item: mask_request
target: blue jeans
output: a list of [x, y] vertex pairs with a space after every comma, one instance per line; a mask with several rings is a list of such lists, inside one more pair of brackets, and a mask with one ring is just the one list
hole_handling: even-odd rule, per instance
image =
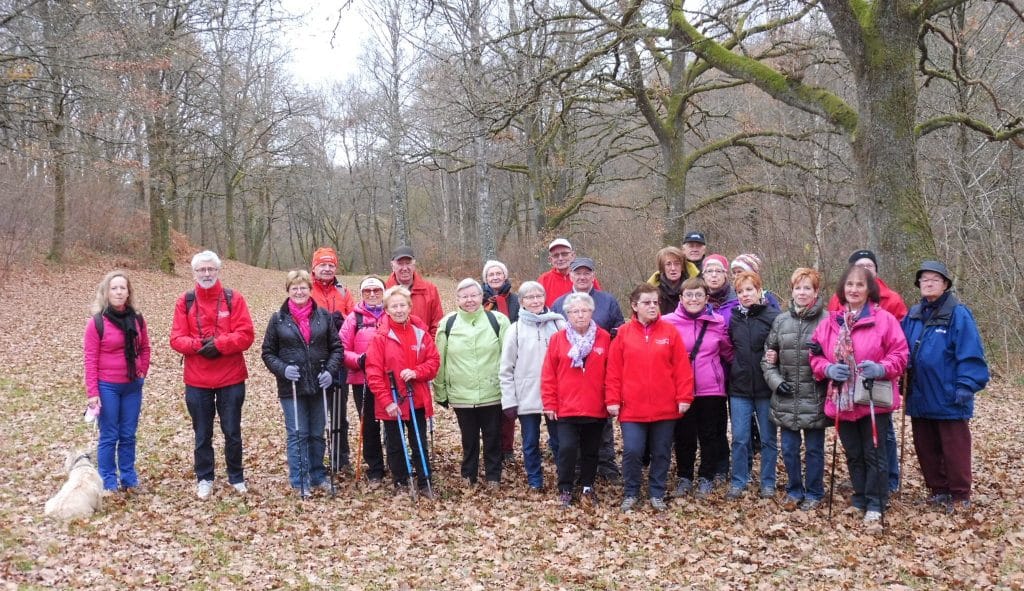
[[99, 388], [101, 411], [98, 418], [99, 438], [97, 449], [97, 458], [98, 470], [106, 490], [116, 490], [120, 487], [131, 488], [138, 486], [138, 476], [135, 469], [136, 449], [136, 433], [141, 409], [143, 380], [140, 378], [130, 383], [112, 383], [99, 381]]
[[186, 406], [191, 417], [195, 435], [194, 458], [194, 468], [197, 481], [214, 480], [215, 472], [214, 452], [212, 443], [214, 418], [219, 415], [221, 430], [225, 438], [224, 451], [229, 483], [234, 484], [244, 482], [243, 463], [243, 451], [241, 431], [241, 412], [245, 397], [245, 382], [219, 388], [209, 389], [185, 385], [185, 394]]
[[542, 487], [543, 481], [542, 459], [540, 449], [540, 430], [541, 414], [526, 414], [518, 416], [520, 422], [525, 471], [527, 476], [528, 486], [535, 488]]
[[[781, 433], [782, 454], [788, 479], [786, 494], [795, 499], [821, 500], [824, 496], [823, 480], [824, 474], [824, 459], [825, 429], [793, 430], [782, 428]], [[802, 466], [800, 455], [802, 437], [805, 448], [804, 463]], [[806, 467], [806, 479], [803, 475], [804, 466]]]
[[770, 398], [757, 399], [732, 396], [730, 400], [732, 439], [731, 449], [732, 455], [732, 473], [731, 486], [738, 488], [745, 488], [750, 478], [750, 462], [751, 419], [756, 416], [761, 439], [760, 475], [760, 488], [765, 489], [774, 489], [776, 484], [777, 442], [777, 432], [776, 425], [770, 421]]
[[648, 475], [649, 498], [664, 498], [666, 490], [666, 484], [673, 446], [676, 421], [674, 419], [654, 422], [620, 422], [623, 442], [623, 468], [624, 496], [636, 498], [640, 490], [642, 477], [642, 459], [645, 449], [649, 444], [650, 456], [650, 463]]
[[[282, 407], [287, 435], [287, 458], [290, 486], [295, 489], [307, 489], [321, 484], [327, 476], [324, 461], [326, 443], [324, 433], [326, 420], [322, 398], [318, 396], [300, 396], [296, 398], [281, 398], [280, 402]], [[298, 425], [296, 430], [296, 407], [298, 416]]]

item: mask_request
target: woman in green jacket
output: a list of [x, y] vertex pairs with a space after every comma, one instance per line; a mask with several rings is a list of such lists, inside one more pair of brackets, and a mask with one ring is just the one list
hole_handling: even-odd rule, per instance
[[461, 475], [470, 486], [476, 483], [479, 470], [480, 442], [483, 441], [485, 479], [489, 488], [496, 489], [501, 485], [502, 457], [500, 439], [502, 410], [499, 373], [502, 344], [510, 323], [507, 317], [499, 312], [485, 311], [483, 307], [483, 291], [479, 282], [467, 277], [459, 283], [456, 289], [457, 311], [450, 313], [441, 320], [437, 336], [437, 345], [441, 355], [441, 366], [434, 383], [434, 399], [443, 407], [452, 407], [455, 411], [461, 434], [463, 452]]

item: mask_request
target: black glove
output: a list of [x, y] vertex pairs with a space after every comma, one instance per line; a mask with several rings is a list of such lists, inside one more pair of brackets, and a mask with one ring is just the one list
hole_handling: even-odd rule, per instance
[[815, 355], [820, 356], [824, 355], [823, 349], [820, 344], [815, 341], [808, 341], [806, 344], [810, 352]]
[[790, 397], [794, 395], [795, 391], [791, 383], [783, 382], [779, 384], [776, 390], [776, 394], [782, 397]]
[[198, 350], [198, 354], [210, 359], [218, 357], [221, 355], [220, 351], [215, 346], [213, 337], [208, 337], [203, 340], [203, 346]]
[[440, 406], [446, 409], [450, 408], [449, 407], [449, 402], [446, 400], [442, 401], [437, 401]]
[[335, 331], [339, 330], [342, 326], [344, 321], [344, 317], [340, 311], [336, 311], [331, 314], [332, 318], [333, 325], [335, 329]]
[[515, 406], [503, 409], [503, 412], [506, 418], [511, 419], [515, 419], [518, 414], [518, 406]]
[[360, 370], [365, 371], [366, 367], [366, 353], [362, 353], [358, 359], [358, 365], [360, 369]]

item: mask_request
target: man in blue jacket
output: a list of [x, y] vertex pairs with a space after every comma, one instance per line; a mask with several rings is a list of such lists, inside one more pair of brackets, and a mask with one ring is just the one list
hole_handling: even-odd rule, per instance
[[922, 299], [901, 322], [911, 352], [908, 367], [909, 387], [905, 410], [912, 418], [914, 445], [925, 481], [931, 493], [927, 503], [951, 510], [969, 506], [972, 480], [970, 420], [973, 416], [975, 393], [985, 388], [990, 376], [981, 338], [971, 311], [951, 293], [952, 277], [947, 267], [939, 261], [924, 261], [917, 272], [915, 285], [919, 287]]

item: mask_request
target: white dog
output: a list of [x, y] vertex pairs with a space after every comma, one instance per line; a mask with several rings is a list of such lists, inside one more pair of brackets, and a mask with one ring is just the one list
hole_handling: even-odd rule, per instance
[[72, 519], [89, 517], [96, 511], [102, 509], [102, 495], [103, 489], [102, 480], [92, 462], [92, 454], [78, 450], [69, 453], [65, 462], [65, 468], [68, 473], [68, 479], [55, 496], [45, 503], [45, 515], [57, 521], [67, 521]]

